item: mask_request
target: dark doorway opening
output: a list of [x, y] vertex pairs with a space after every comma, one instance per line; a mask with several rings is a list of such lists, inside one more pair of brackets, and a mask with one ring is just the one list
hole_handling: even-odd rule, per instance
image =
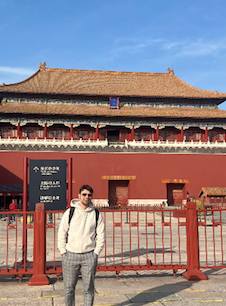
[[22, 194], [16, 194], [4, 193], [6, 194], [0, 193], [0, 210], [8, 210], [9, 208], [9, 206], [13, 199], [15, 199], [15, 201], [18, 205], [18, 209], [22, 209]]
[[111, 131], [107, 131], [107, 138], [109, 143], [119, 142], [119, 130], [109, 130]]
[[167, 197], [168, 205], [181, 205], [183, 204], [183, 200], [186, 199], [185, 184], [183, 183], [167, 183]]

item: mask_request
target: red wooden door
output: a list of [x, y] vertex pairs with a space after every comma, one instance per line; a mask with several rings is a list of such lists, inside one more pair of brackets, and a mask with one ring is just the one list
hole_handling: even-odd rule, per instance
[[173, 199], [174, 205], [182, 205], [183, 197], [183, 190], [173, 190]]
[[168, 205], [181, 205], [183, 201], [184, 197], [184, 188], [185, 184], [183, 183], [168, 183], [167, 186], [167, 197]]
[[117, 206], [121, 205], [122, 206], [126, 206], [128, 203], [128, 181], [109, 181], [109, 205], [112, 206]]

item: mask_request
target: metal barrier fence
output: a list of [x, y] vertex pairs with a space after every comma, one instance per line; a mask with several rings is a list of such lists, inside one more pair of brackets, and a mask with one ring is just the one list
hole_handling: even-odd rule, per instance
[[218, 269], [226, 267], [226, 245], [225, 247], [226, 239], [226, 207], [219, 206], [219, 207], [212, 209], [199, 210], [198, 220], [199, 219], [198, 225], [199, 235], [199, 244], [200, 264], [200, 268], [205, 268]]
[[4, 212], [0, 214], [0, 243], [1, 247], [0, 250], [0, 275], [17, 275], [21, 278], [25, 274], [33, 274], [33, 249], [34, 243], [33, 234], [34, 226], [33, 222], [34, 218], [34, 212], [28, 212], [24, 213], [18, 212], [10, 213], [12, 212]]
[[[207, 279], [200, 269], [209, 268], [226, 268], [225, 242], [226, 236], [226, 208], [197, 210], [195, 203], [188, 203], [186, 208], [178, 211], [172, 210], [145, 208], [138, 208], [100, 209], [105, 221], [106, 233], [105, 247], [99, 257], [97, 271], [115, 271], [117, 276], [121, 271], [132, 270], [171, 270], [175, 273], [179, 270], [185, 270], [183, 275], [187, 280]], [[34, 285], [48, 284], [47, 274], [55, 274], [60, 277], [62, 270], [62, 259], [57, 248], [57, 236], [59, 226], [63, 211], [44, 211], [44, 204], [37, 204], [36, 211], [23, 213], [17, 212], [0, 214], [0, 238], [1, 242], [0, 259], [0, 275], [13, 274], [21, 276], [25, 274], [33, 274], [29, 284]]]
[[[106, 237], [104, 249], [98, 259], [98, 266], [97, 271], [115, 271], [118, 275], [121, 271], [128, 270], [170, 270], [187, 269], [186, 236], [185, 218], [173, 218], [173, 210], [165, 212], [161, 210], [139, 209], [133, 210], [123, 208], [119, 210], [113, 209], [106, 209], [100, 210], [104, 218], [106, 230]], [[58, 275], [62, 272], [61, 267], [61, 257], [57, 248], [57, 233], [61, 217], [61, 212], [47, 212], [47, 258], [46, 273], [55, 273]]]

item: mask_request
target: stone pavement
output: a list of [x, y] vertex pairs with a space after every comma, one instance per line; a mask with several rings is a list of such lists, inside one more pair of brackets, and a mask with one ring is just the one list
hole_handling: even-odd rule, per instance
[[[98, 272], [96, 278], [95, 284], [96, 290], [94, 305], [107, 306], [113, 305], [122, 306], [138, 306], [151, 304], [168, 305], [193, 305], [191, 306], [201, 305], [205, 306], [210, 305], [226, 305], [226, 269], [220, 270], [206, 270], [205, 273], [208, 276], [208, 280], [195, 282], [186, 280], [178, 273], [175, 279], [171, 271], [136, 272], [124, 272], [120, 275], [118, 281], [115, 277], [115, 274]], [[57, 282], [54, 276], [50, 276], [50, 285], [33, 287], [28, 286], [29, 277], [24, 277], [21, 284], [16, 277], [0, 276], [0, 305], [11, 305], [15, 306], [19, 305], [40, 306], [58, 306], [65, 305], [64, 300], [63, 281]], [[82, 281], [80, 278], [76, 290], [76, 305], [83, 306], [83, 292]]]

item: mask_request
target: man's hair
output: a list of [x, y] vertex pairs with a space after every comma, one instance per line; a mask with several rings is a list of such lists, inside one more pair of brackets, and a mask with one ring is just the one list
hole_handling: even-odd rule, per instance
[[81, 186], [81, 188], [79, 189], [79, 193], [80, 195], [82, 191], [85, 190], [91, 191], [89, 192], [92, 194], [93, 194], [93, 190], [91, 186], [87, 185], [85, 185]]

